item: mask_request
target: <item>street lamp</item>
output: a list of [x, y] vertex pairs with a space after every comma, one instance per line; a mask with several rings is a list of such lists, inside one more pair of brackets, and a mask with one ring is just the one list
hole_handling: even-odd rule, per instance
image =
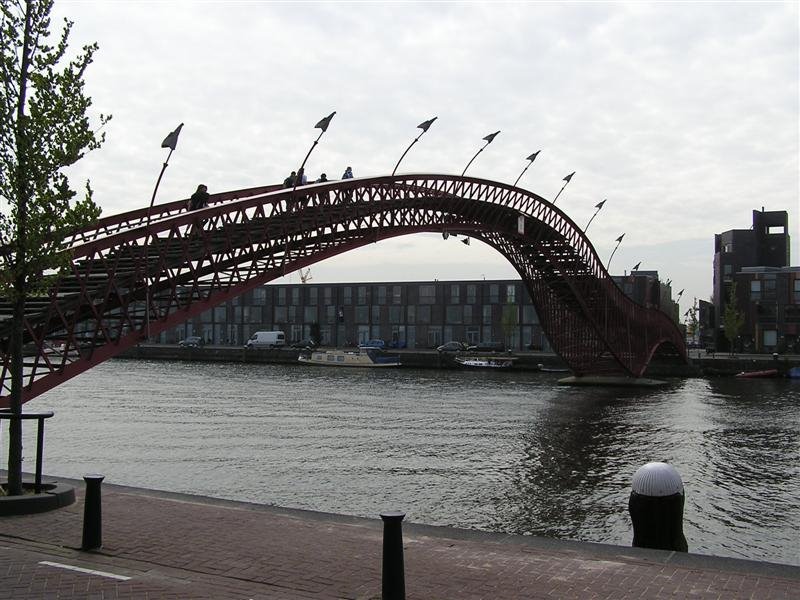
[[422, 129], [422, 131], [411, 143], [401, 156], [396, 165], [391, 175], [394, 176], [399, 165], [402, 160], [414, 144], [417, 143], [422, 136], [429, 128], [438, 117], [433, 117], [433, 118], [423, 122], [416, 127]]
[[170, 150], [163, 164], [154, 189], [148, 209], [146, 217], [146, 230], [144, 242], [145, 266], [145, 295], [146, 321], [145, 325], [146, 337], [148, 340], [150, 336], [149, 309], [150, 305], [149, 288], [149, 276], [147, 272], [149, 264], [149, 240], [150, 236], [149, 227], [151, 218], [151, 214], [158, 188], [168, 164], [169, 159], [176, 148], [179, 135], [184, 123], [181, 123], [177, 128], [166, 136], [161, 145], [162, 148], [169, 148]]
[[161, 148], [170, 148], [168, 155], [163, 164], [152, 195], [147, 215], [147, 223], [149, 227], [151, 211], [155, 201], [156, 195], [160, 182], [167, 167], [169, 159], [176, 148], [179, 135], [184, 123], [181, 123], [175, 130], [168, 134], [164, 140], [162, 141]]
[[486, 142], [476, 153], [468, 163], [462, 172], [461, 176], [464, 176], [467, 170], [472, 163], [477, 157], [493, 140], [500, 132], [499, 130], [496, 132], [488, 135], [483, 138]]
[[322, 130], [319, 135], [312, 145], [297, 172], [297, 176], [295, 179], [294, 185], [292, 189], [292, 197], [304, 171], [303, 170], [305, 165], [313, 150], [319, 142], [320, 139], [327, 129], [333, 117], [337, 113], [334, 111], [329, 115], [320, 120], [314, 127]]
[[538, 155], [542, 151], [540, 150], [532, 154], [526, 158], [529, 162], [525, 167], [518, 177], [514, 183], [515, 187], [519, 181], [524, 174], [527, 170], [533, 163]]
[[589, 226], [594, 219], [602, 208], [607, 200], [607, 199], [602, 200], [602, 201], [595, 205], [596, 210], [595, 212], [590, 219], [586, 226], [584, 230], [584, 235], [588, 229]]
[[571, 180], [571, 179], [575, 174], [574, 170], [573, 172], [563, 178], [564, 184], [554, 199], [552, 203], [555, 204], [558, 198], [563, 191], [566, 186]]
[[615, 239], [617, 243], [611, 254], [606, 268], [609, 272], [610, 274], [610, 267], [611, 261], [622, 240], [624, 237], [625, 233], [624, 233]]

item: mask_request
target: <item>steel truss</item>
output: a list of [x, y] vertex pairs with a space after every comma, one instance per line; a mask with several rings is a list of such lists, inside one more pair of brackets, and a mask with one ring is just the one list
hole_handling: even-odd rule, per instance
[[[577, 375], [613, 373], [640, 377], [656, 351], [667, 349], [686, 360], [685, 345], [676, 324], [661, 311], [639, 305], [625, 296], [608, 274], [587, 238], [571, 219], [547, 200], [520, 188], [482, 179], [441, 175], [408, 175], [336, 181], [290, 189], [269, 186], [213, 195], [209, 207], [187, 213], [184, 200], [138, 210], [106, 218], [65, 241], [71, 260], [68, 270], [55, 279], [46, 296], [28, 300], [24, 325], [26, 346], [24, 402], [146, 339], [258, 286], [322, 260], [384, 239], [421, 232], [447, 232], [480, 239], [502, 253], [521, 274], [551, 345]], [[2, 353], [0, 406], [7, 406], [10, 389], [10, 305], [0, 298], [0, 342]]]

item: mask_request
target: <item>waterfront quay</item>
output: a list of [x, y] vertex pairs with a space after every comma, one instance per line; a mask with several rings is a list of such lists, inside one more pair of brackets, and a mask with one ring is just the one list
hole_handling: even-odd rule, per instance
[[[645, 374], [652, 377], [678, 377], [731, 376], [744, 371], [776, 369], [783, 375], [792, 367], [800, 367], [800, 355], [781, 355], [776, 358], [770, 354], [740, 354], [730, 355], [724, 352], [709, 354], [701, 350], [690, 350], [688, 366], [674, 361], [652, 361]], [[204, 362], [228, 362], [276, 364], [297, 364], [297, 359], [301, 351], [287, 347], [275, 349], [248, 349], [238, 346], [210, 345], [199, 347], [184, 347], [174, 344], [141, 344], [121, 354], [119, 358], [163, 360], [179, 360]], [[426, 369], [462, 369], [453, 359], [454, 353], [444, 353], [433, 350], [399, 350], [389, 349], [387, 353], [398, 354], [404, 367]], [[542, 366], [550, 368], [566, 368], [566, 364], [553, 352], [513, 352], [516, 359], [513, 370], [536, 371]]]
[[[390, 507], [377, 507], [374, 520], [104, 484], [102, 488], [102, 549], [90, 552], [80, 551], [84, 508], [83, 482], [59, 479], [76, 487], [77, 503], [52, 512], [0, 518], [0, 598], [29, 599], [39, 598], [256, 599], [334, 599], [375, 600], [381, 597], [382, 523], [376, 512]], [[424, 600], [574, 598], [585, 599], [666, 598], [721, 599], [726, 598], [785, 599], [800, 597], [800, 567], [692, 554], [420, 525], [406, 522], [403, 526], [403, 548], [406, 598]]]

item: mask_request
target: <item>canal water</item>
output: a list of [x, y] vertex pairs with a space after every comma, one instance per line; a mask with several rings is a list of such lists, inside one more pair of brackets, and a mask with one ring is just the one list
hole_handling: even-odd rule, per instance
[[[561, 387], [554, 375], [521, 372], [381, 370], [269, 365], [111, 360], [27, 404], [27, 411], [52, 410], [57, 414], [47, 422], [45, 473], [78, 478], [89, 472], [104, 473], [107, 482], [374, 518], [382, 509], [404, 509], [413, 522], [628, 545], [633, 537], [627, 506], [633, 472], [648, 461], [669, 461], [683, 475], [686, 493], [684, 530], [692, 552], [800, 565], [800, 380], [686, 379], [658, 391]], [[34, 470], [34, 426], [26, 430], [26, 471]]]

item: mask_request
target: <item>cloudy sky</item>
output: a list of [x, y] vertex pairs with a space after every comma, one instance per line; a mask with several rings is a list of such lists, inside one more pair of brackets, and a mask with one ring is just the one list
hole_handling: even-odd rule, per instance
[[[85, 158], [72, 172], [76, 188], [88, 176], [105, 215], [147, 205], [166, 153], [159, 143], [180, 122], [186, 123], [159, 190], [158, 202], [188, 197], [200, 181], [216, 192], [282, 181], [300, 162], [318, 133], [312, 125], [335, 109], [337, 115], [307, 165], [309, 175], [336, 178], [351, 164], [357, 177], [388, 174], [424, 119], [439, 118], [405, 159], [400, 172], [459, 174], [490, 132], [502, 132], [471, 166], [468, 174], [513, 184], [533, 151], [542, 151], [519, 185], [553, 199], [568, 172], [577, 172], [557, 203], [580, 225], [586, 223], [601, 199], [609, 200], [588, 231], [600, 257], [607, 261], [619, 234], [626, 234], [610, 268], [615, 274], [639, 263], [673, 282], [673, 292], [686, 288], [681, 310], [711, 295], [714, 233], [750, 227], [752, 209], [789, 210], [793, 265], [799, 264], [799, 61], [798, 2], [715, 3], [441, 3], [385, 2], [381, 3], [161, 2], [56, 1], [54, 25], [65, 16], [74, 21], [73, 47], [95, 41], [101, 46], [86, 77], [94, 111], [113, 114], [104, 147]], [[430, 233], [385, 242], [312, 266], [313, 282], [505, 278], [518, 276], [500, 255], [482, 244], [463, 245]]]

